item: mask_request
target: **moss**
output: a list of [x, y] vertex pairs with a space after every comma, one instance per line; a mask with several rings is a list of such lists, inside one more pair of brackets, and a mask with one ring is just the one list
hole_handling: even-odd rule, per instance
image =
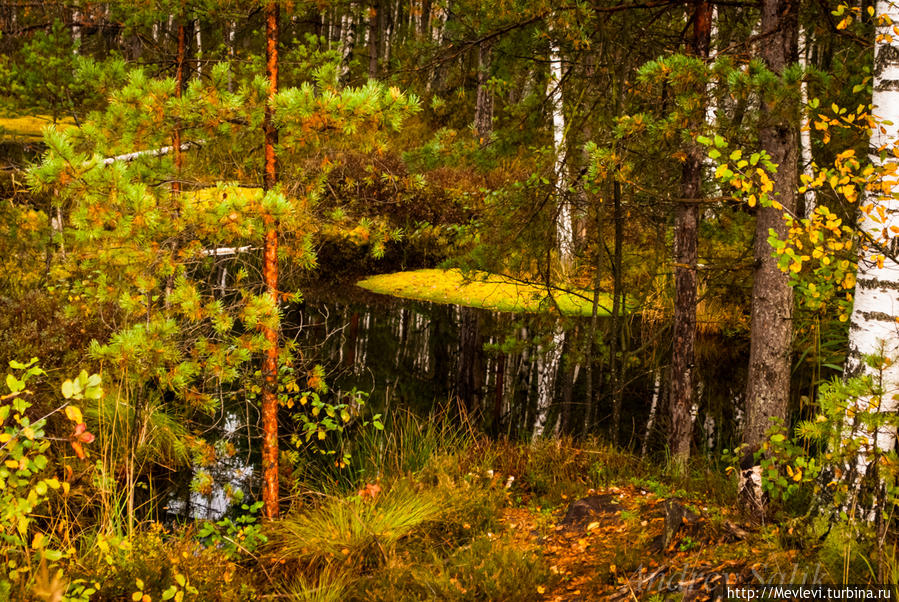
[[[30, 116], [8, 117], [0, 117], [0, 138], [20, 138], [32, 141], [41, 139], [43, 128], [53, 123], [52, 117], [45, 115], [28, 115]], [[68, 118], [57, 121], [57, 127], [61, 129], [75, 125], [71, 118]]]
[[[404, 298], [519, 313], [537, 313], [549, 310], [557, 305], [562, 314], [589, 316], [592, 311], [592, 292], [582, 290], [570, 292], [552, 291], [551, 297], [546, 288], [538, 285], [517, 282], [503, 276], [481, 272], [464, 274], [459, 270], [424, 269], [369, 277], [356, 284], [361, 287], [374, 292]], [[601, 293], [599, 300], [599, 315], [609, 315], [610, 297]]]

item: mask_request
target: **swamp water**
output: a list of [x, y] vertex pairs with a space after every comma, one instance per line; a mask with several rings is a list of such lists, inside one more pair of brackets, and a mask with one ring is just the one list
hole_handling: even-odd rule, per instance
[[[585, 347], [591, 319], [508, 313], [389, 297], [349, 286], [340, 290], [309, 292], [303, 302], [285, 308], [283, 327], [284, 338], [295, 342], [307, 365], [320, 364], [325, 370], [329, 400], [344, 399], [354, 389], [368, 394], [365, 412], [384, 414], [388, 421], [392, 410], [409, 410], [425, 416], [439, 407], [458, 418], [462, 413], [491, 436], [525, 439], [541, 434], [583, 434], [589, 419], [595, 431], [608, 435], [612, 395], [608, 373], [610, 318], [599, 318], [593, 371], [594, 405], [586, 404]], [[663, 447], [668, 435], [666, 398], [668, 387], [663, 358], [670, 357], [670, 343], [663, 332], [651, 332], [634, 317], [624, 321], [621, 388], [622, 414], [619, 442], [636, 451], [652, 451]], [[730, 446], [739, 431], [748, 342], [709, 335], [698, 340], [697, 387], [693, 416], [695, 446], [715, 450]], [[258, 457], [251, 437], [258, 417], [244, 405], [226, 412], [219, 424], [220, 436], [217, 446], [232, 445], [241, 452], [204, 470], [201, 476], [209, 482], [203, 494], [188, 486], [189, 478], [174, 491], [167, 510], [173, 518], [220, 518], [232, 502], [228, 490], [240, 489], [248, 493], [258, 490]]]

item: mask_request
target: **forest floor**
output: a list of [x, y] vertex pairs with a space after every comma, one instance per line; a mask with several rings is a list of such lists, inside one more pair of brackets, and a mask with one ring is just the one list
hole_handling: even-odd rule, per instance
[[797, 565], [799, 551], [785, 551], [757, 540], [763, 535], [748, 525], [740, 523], [736, 512], [709, 506], [700, 498], [665, 498], [643, 487], [630, 486], [585, 490], [582, 498], [563, 504], [556, 509], [515, 507], [504, 510], [502, 522], [520, 546], [541, 555], [555, 578], [549, 586], [538, 586], [537, 598], [555, 601], [604, 600], [641, 600], [653, 597], [677, 596], [683, 600], [701, 601], [721, 598], [727, 585], [758, 583], [757, 579], [773, 567], [782, 572]]
[[[399, 456], [407, 467], [413, 455], [420, 458], [422, 467], [393, 482], [381, 480], [375, 497], [368, 493], [371, 484], [357, 494], [363, 501], [344, 502], [357, 510], [371, 507], [371, 517], [409, 513], [404, 505], [434, 502], [447, 510], [396, 537], [378, 536], [396, 542], [374, 566], [335, 559], [349, 571], [340, 600], [400, 600], [607, 601], [696, 602], [727, 599], [727, 586], [758, 585], [764, 583], [816, 584], [872, 583], [871, 543], [861, 530], [851, 537], [821, 521], [806, 521], [800, 506], [771, 505], [771, 518], [764, 524], [750, 523], [737, 507], [735, 478], [721, 468], [697, 463], [682, 473], [670, 473], [664, 465], [603, 446], [581, 445], [569, 440], [520, 444], [482, 440], [460, 446], [450, 454], [431, 448], [428, 454], [411, 454], [408, 437]], [[311, 516], [309, 532], [288, 537], [303, 547], [321, 547], [320, 525], [334, 522], [320, 518], [334, 512], [322, 508]], [[342, 534], [327, 547], [353, 549]], [[284, 542], [273, 541], [276, 558], [285, 558]], [[318, 599], [294, 589], [294, 599]], [[408, 499], [401, 494], [406, 486], [416, 492]], [[390, 473], [390, 462], [380, 465], [384, 476]], [[367, 532], [385, 528], [372, 524]]]

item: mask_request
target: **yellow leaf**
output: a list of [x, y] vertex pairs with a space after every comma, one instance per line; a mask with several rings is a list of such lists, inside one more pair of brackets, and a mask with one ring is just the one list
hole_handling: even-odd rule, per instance
[[29, 440], [33, 441], [35, 436], [35, 434], [34, 430], [30, 427], [25, 427], [22, 432], [25, 437]]
[[544, 586], [540, 585], [542, 586], [537, 586], [537, 593], [540, 594], [544, 594], [546, 590], [545, 586]]
[[82, 413], [79, 407], [72, 405], [66, 406], [65, 413], [69, 419], [77, 424], [84, 423]]
[[595, 521], [590, 523], [587, 527], [587, 531], [591, 531], [599, 527], [600, 523]]

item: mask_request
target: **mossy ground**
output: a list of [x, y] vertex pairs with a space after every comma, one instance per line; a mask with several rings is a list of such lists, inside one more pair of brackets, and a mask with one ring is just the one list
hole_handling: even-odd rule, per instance
[[[523, 313], [536, 313], [557, 310], [566, 315], [590, 316], [592, 312], [592, 292], [579, 290], [573, 291], [551, 290], [536, 284], [519, 282], [503, 276], [481, 272], [464, 273], [460, 270], [424, 269], [373, 276], [359, 281], [357, 285], [373, 292], [399, 297], [445, 304], [454, 304], [506, 312]], [[610, 296], [602, 293], [599, 298], [598, 315], [609, 315], [611, 304]]]
[[[43, 128], [54, 123], [51, 116], [43, 115], [28, 115], [12, 117], [6, 116], [0, 117], [0, 138], [5, 139], [21, 139], [29, 142], [33, 142], [41, 139]], [[74, 127], [74, 121], [70, 118], [62, 118], [55, 123], [58, 128]]]

